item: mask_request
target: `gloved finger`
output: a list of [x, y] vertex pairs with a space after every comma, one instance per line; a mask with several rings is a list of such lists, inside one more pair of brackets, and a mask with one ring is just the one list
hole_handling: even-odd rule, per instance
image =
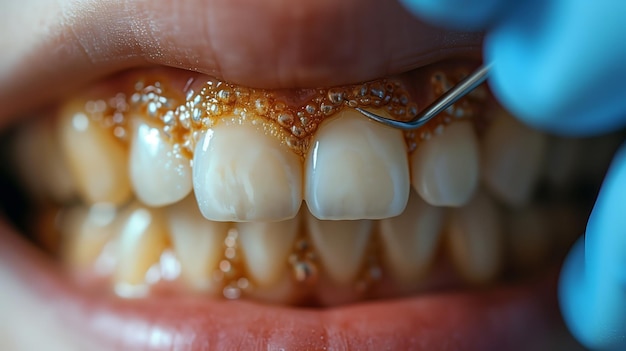
[[559, 298], [564, 319], [574, 336], [586, 346], [594, 350], [626, 350], [626, 218], [623, 205], [626, 198], [626, 145], [624, 145], [616, 156], [605, 180], [589, 220], [585, 236], [578, 241], [568, 256], [564, 264], [559, 285]]
[[494, 62], [490, 84], [496, 96], [512, 113], [534, 126], [560, 133], [575, 134], [590, 134], [604, 132], [626, 125], [626, 94], [623, 87], [626, 80], [626, 22], [624, 18], [626, 11], [626, 1], [601, 0], [592, 2], [585, 0], [527, 0], [487, 35], [485, 42], [485, 55], [487, 60]]
[[404, 6], [417, 16], [433, 24], [446, 26], [452, 28], [466, 30], [479, 30], [486, 29], [510, 8], [518, 2], [509, 0], [401, 0]]

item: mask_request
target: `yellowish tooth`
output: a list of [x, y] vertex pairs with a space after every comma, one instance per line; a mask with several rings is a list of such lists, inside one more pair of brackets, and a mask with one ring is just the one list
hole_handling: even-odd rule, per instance
[[551, 186], [562, 189], [567, 188], [572, 185], [579, 175], [578, 169], [581, 156], [585, 151], [585, 147], [584, 143], [581, 139], [553, 137], [549, 142], [549, 146], [546, 151], [545, 164], [544, 173]]
[[201, 213], [210, 220], [243, 222], [248, 221], [277, 221], [292, 218], [297, 214], [302, 202], [302, 164], [300, 158], [285, 145], [281, 145], [278, 139], [266, 134], [251, 124], [233, 125], [222, 123], [208, 130], [198, 141], [195, 151], [193, 165], [193, 183], [196, 196]]
[[60, 228], [64, 238], [63, 243], [64, 247], [62, 256], [71, 265], [79, 268], [89, 266], [94, 264], [102, 253], [105, 245], [112, 241], [117, 233], [117, 227], [120, 217], [118, 212], [112, 205], [106, 204], [95, 204], [90, 207], [75, 207], [64, 211], [61, 216], [60, 224]]
[[448, 251], [459, 272], [468, 281], [476, 283], [485, 283], [495, 278], [501, 269], [503, 252], [503, 238], [500, 215], [497, 211], [493, 200], [484, 193], [479, 191], [465, 207], [451, 209], [447, 223]]
[[365, 118], [355, 110], [347, 109], [339, 113], [337, 117], [322, 124], [312, 140], [306, 162], [306, 182], [305, 199], [310, 212], [317, 218], [326, 220], [377, 219], [392, 217], [400, 214], [406, 205], [410, 188], [406, 145], [401, 131], [380, 125]]
[[276, 222], [237, 223], [237, 227], [239, 231], [240, 244], [245, 258], [245, 264], [247, 271], [251, 276], [257, 287], [269, 287], [278, 282], [286, 273], [287, 264], [289, 255], [292, 251], [295, 239], [298, 233], [300, 219], [297, 215], [294, 219]]
[[393, 218], [379, 221], [383, 250], [383, 259], [396, 281], [405, 286], [416, 285], [433, 262], [435, 257], [440, 240], [443, 224], [444, 208], [431, 206], [422, 200], [423, 199], [412, 190], [407, 207], [401, 215]]
[[189, 195], [186, 199], [171, 206], [166, 209], [166, 216], [174, 250], [180, 262], [182, 269], [182, 275], [191, 286], [198, 290], [215, 292], [216, 286], [213, 275], [217, 269], [224, 250], [224, 240], [231, 224], [224, 222], [216, 222], [205, 219], [198, 210], [195, 198]]
[[16, 159], [15, 163], [21, 180], [34, 197], [48, 197], [57, 202], [61, 203], [69, 201], [75, 196], [76, 190], [66, 162], [61, 151], [59, 142], [52, 122], [45, 120], [23, 126], [18, 132], [14, 143]]
[[131, 197], [132, 193], [128, 173], [128, 152], [110, 131], [100, 126], [97, 122], [92, 120], [83, 112], [79, 104], [71, 104], [61, 113], [60, 130], [60, 139], [63, 152], [68, 162], [69, 169], [77, 185], [78, 191], [84, 201], [90, 204], [107, 202], [118, 205], [124, 203]]
[[479, 151], [478, 142], [471, 122], [467, 121], [453, 122], [441, 130], [441, 134], [436, 134], [428, 140], [421, 143], [418, 148], [411, 156], [411, 170], [412, 176], [411, 183], [425, 201], [434, 206], [452, 206], [457, 207], [466, 204], [471, 198], [477, 188], [479, 176]]
[[518, 120], [500, 110], [488, 129], [484, 138], [482, 151], [483, 163], [482, 173], [484, 182], [494, 195], [508, 204], [514, 206], [521, 206], [529, 202], [533, 188], [540, 175], [547, 144], [547, 136], [522, 124]]
[[159, 263], [161, 255], [168, 245], [167, 234], [162, 214], [159, 210], [151, 209], [138, 204], [131, 204], [124, 212], [124, 218], [120, 226], [117, 241], [117, 254], [118, 260], [114, 278], [116, 292], [121, 295], [131, 297], [145, 293], [146, 275], [151, 266]]
[[309, 235], [319, 257], [320, 262], [326, 273], [332, 280], [339, 285], [347, 285], [354, 284], [363, 262], [365, 251], [369, 242], [372, 230], [372, 221], [366, 220], [344, 221], [330, 221], [320, 220], [316, 218], [307, 211], [307, 218], [306, 222]]
[[549, 230], [547, 214], [542, 208], [531, 208], [527, 209], [514, 211], [509, 217], [506, 239], [509, 249], [510, 259], [515, 267], [521, 270], [529, 270], [540, 267], [548, 258], [551, 252], [553, 242], [552, 235]]
[[161, 130], [137, 118], [135, 122], [135, 126], [130, 148], [129, 166], [131, 182], [136, 195], [143, 203], [152, 206], [161, 206], [174, 203], [186, 197], [192, 191], [192, 182], [190, 160], [175, 150], [172, 144], [165, 140]]

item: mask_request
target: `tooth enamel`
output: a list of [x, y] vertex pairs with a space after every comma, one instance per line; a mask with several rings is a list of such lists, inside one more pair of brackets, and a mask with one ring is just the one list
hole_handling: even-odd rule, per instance
[[444, 212], [443, 208], [431, 206], [422, 200], [419, 195], [412, 191], [406, 209], [400, 216], [380, 221], [379, 225], [382, 241], [384, 262], [396, 280], [405, 286], [416, 283], [418, 279], [424, 275], [434, 259], [439, 243], [443, 224]]
[[547, 218], [544, 209], [538, 208], [529, 208], [531, 209], [518, 210], [510, 215], [507, 227], [507, 234], [506, 238], [511, 261], [516, 268], [522, 271], [540, 267], [546, 260], [549, 257], [552, 246], [552, 233], [549, 231]]
[[116, 285], [116, 290], [120, 295], [128, 296], [143, 292], [142, 288], [146, 282], [146, 275], [151, 266], [159, 262], [162, 253], [167, 246], [167, 235], [160, 211], [144, 207], [138, 204], [133, 204], [124, 211], [124, 218], [120, 226], [117, 241], [117, 256], [118, 260], [114, 278]]
[[279, 281], [282, 276], [286, 274], [288, 256], [292, 252], [294, 241], [298, 233], [300, 220], [298, 215], [294, 218], [286, 221], [272, 222], [238, 223], [237, 227], [239, 231], [240, 244], [245, 258], [245, 263], [247, 271], [251, 276], [256, 285], [260, 287], [267, 287], [272, 285]]
[[126, 202], [132, 194], [127, 167], [128, 163], [127, 152], [122, 145], [113, 135], [110, 131], [100, 126], [77, 108], [77, 106], [70, 106], [62, 115], [60, 130], [60, 138], [63, 151], [68, 163], [69, 169], [76, 182], [79, 193], [87, 203], [100, 203], [109, 202], [117, 205]]
[[173, 146], [164, 139], [160, 128], [154, 127], [136, 118], [135, 131], [131, 141], [129, 162], [130, 176], [131, 182], [136, 195], [143, 203], [152, 206], [160, 206], [174, 203], [182, 199], [190, 193], [192, 188], [191, 168], [188, 159], [174, 150]]
[[224, 240], [231, 224], [224, 222], [216, 222], [205, 219], [199, 211], [194, 197], [189, 195], [186, 199], [169, 207], [165, 211], [173, 247], [182, 267], [182, 274], [189, 284], [195, 288], [204, 291], [214, 290], [215, 286], [213, 278], [213, 273], [217, 268], [224, 249]]
[[486, 133], [482, 150], [483, 162], [483, 179], [488, 188], [500, 199], [512, 206], [522, 206], [530, 200], [533, 188], [540, 175], [547, 144], [547, 136], [523, 125], [518, 121], [504, 112], [500, 112], [498, 117], [494, 118]]
[[305, 199], [310, 212], [317, 218], [326, 220], [369, 219], [378, 219], [396, 216], [404, 210], [407, 202], [410, 187], [406, 146], [401, 131], [380, 125], [365, 118], [356, 111], [349, 109], [339, 113], [337, 117], [322, 124], [312, 140], [306, 162], [306, 189]]
[[503, 244], [502, 232], [499, 214], [492, 200], [485, 193], [478, 192], [465, 207], [451, 209], [447, 224], [448, 248], [451, 258], [460, 274], [469, 281], [476, 283], [485, 283], [496, 277], [501, 267]]
[[230, 125], [223, 123], [207, 131], [197, 143], [193, 163], [193, 183], [200, 210], [207, 219], [219, 221], [275, 221], [293, 218], [297, 213], [302, 201], [302, 164], [298, 156], [272, 136], [265, 134], [250, 124]]
[[344, 221], [326, 221], [317, 219], [307, 211], [308, 215], [306, 220], [308, 232], [314, 247], [319, 256], [319, 259], [327, 275], [336, 283], [340, 285], [344, 285], [353, 284], [361, 267], [363, 260], [365, 251], [371, 235], [372, 227], [372, 222], [368, 220]]
[[437, 134], [428, 140], [421, 143], [418, 148], [411, 156], [411, 183], [425, 201], [434, 206], [462, 206], [470, 200], [478, 185], [479, 165], [479, 155], [478, 144], [471, 121], [461, 121], [452, 123], [441, 130], [441, 134]]

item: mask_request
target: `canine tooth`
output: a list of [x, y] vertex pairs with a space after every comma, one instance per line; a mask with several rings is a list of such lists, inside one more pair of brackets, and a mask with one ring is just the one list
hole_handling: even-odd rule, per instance
[[469, 281], [477, 283], [485, 283], [496, 277], [501, 267], [503, 239], [499, 214], [492, 199], [482, 192], [478, 192], [465, 207], [451, 209], [447, 223], [448, 245], [448, 251], [459, 272]]
[[470, 121], [454, 122], [444, 128], [441, 134], [435, 135], [430, 139], [421, 143], [418, 148], [411, 156], [411, 170], [412, 176], [411, 183], [425, 201], [434, 206], [462, 206], [470, 200], [478, 185], [479, 167], [479, 152], [478, 143]]
[[510, 258], [515, 267], [522, 270], [527, 270], [538, 267], [545, 262], [549, 256], [552, 245], [552, 233], [549, 231], [548, 222], [544, 209], [538, 208], [532, 208], [528, 209], [514, 211], [509, 218], [508, 222], [506, 239], [509, 247]]
[[340, 285], [346, 285], [354, 282], [361, 267], [365, 251], [371, 235], [372, 229], [372, 222], [368, 220], [342, 221], [332, 221], [320, 220], [316, 218], [307, 211], [307, 227], [309, 235], [319, 257], [319, 259], [327, 275], [336, 283]]
[[192, 188], [190, 160], [175, 151], [173, 145], [165, 140], [159, 128], [153, 127], [146, 123], [137, 119], [135, 123], [135, 129], [130, 148], [129, 166], [131, 182], [136, 195], [143, 203], [152, 206], [161, 206], [177, 202], [189, 194]]
[[193, 183], [200, 210], [207, 219], [219, 221], [275, 221], [293, 218], [297, 213], [302, 202], [302, 163], [298, 156], [283, 145], [275, 138], [260, 131], [254, 126], [249, 124], [235, 125], [220, 124], [206, 132], [197, 143], [193, 163]]
[[485, 136], [482, 153], [483, 157], [483, 179], [488, 188], [500, 199], [513, 206], [520, 206], [525, 204], [529, 201], [534, 186], [540, 175], [547, 144], [547, 136], [538, 131], [533, 130], [525, 126], [508, 114], [500, 112], [498, 117], [494, 119]]
[[345, 220], [350, 219], [377, 219], [397, 216], [403, 211], [407, 203], [410, 186], [406, 145], [401, 131], [380, 125], [368, 120], [354, 110], [349, 109], [339, 113], [337, 117], [321, 125], [312, 141], [306, 161], [306, 182], [305, 199], [310, 212], [319, 219]]
[[199, 211], [194, 196], [189, 196], [184, 200], [166, 208], [166, 216], [174, 250], [182, 267], [182, 274], [189, 284], [199, 290], [211, 290], [215, 287], [213, 283], [213, 273], [217, 268], [222, 255], [225, 237], [230, 227], [230, 223], [209, 221], [203, 217]]
[[167, 246], [167, 235], [160, 211], [144, 207], [138, 204], [133, 204], [124, 211], [124, 218], [120, 226], [117, 241], [117, 254], [118, 260], [115, 275], [116, 291], [123, 295], [131, 295], [136, 292], [141, 293], [145, 284], [146, 274], [151, 266], [159, 262], [162, 252]]
[[262, 287], [268, 287], [278, 282], [285, 273], [287, 266], [286, 262], [293, 248], [294, 241], [298, 233], [300, 220], [298, 215], [294, 218], [286, 221], [272, 222], [238, 223], [237, 227], [239, 231], [241, 247], [245, 258], [246, 271], [250, 274], [257, 286]]
[[383, 250], [383, 256], [386, 266], [390, 268], [391, 273], [397, 281], [404, 285], [415, 283], [426, 271], [434, 259], [439, 243], [443, 224], [444, 208], [432, 206], [422, 200], [419, 195], [412, 191], [406, 209], [400, 216], [379, 221]]
[[59, 142], [52, 123], [45, 121], [38, 122], [26, 125], [19, 130], [14, 144], [16, 158], [15, 163], [21, 178], [28, 190], [35, 196], [48, 196], [54, 200], [61, 203], [69, 201], [75, 196], [76, 190], [68, 168], [60, 148]]
[[80, 110], [77, 105], [70, 105], [62, 114], [60, 129], [60, 137], [62, 148], [68, 162], [69, 169], [76, 182], [79, 193], [87, 203], [97, 203], [108, 202], [118, 205], [127, 201], [132, 194], [128, 173], [128, 159], [127, 152], [119, 141], [115, 139], [114, 135], [100, 126]]

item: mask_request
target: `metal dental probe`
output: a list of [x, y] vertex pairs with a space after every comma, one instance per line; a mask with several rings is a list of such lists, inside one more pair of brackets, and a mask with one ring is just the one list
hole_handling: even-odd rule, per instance
[[424, 125], [430, 120], [476, 88], [485, 81], [492, 64], [490, 63], [480, 67], [467, 77], [446, 92], [430, 105], [409, 121], [399, 121], [390, 119], [376, 114], [360, 108], [356, 108], [360, 113], [373, 120], [382, 124], [395, 128], [403, 130], [409, 130], [416, 129]]

